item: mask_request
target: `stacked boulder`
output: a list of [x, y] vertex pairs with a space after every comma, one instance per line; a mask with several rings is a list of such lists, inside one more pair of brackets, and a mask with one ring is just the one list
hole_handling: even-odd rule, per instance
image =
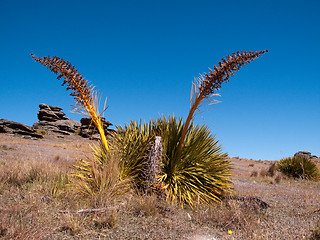
[[62, 112], [63, 109], [59, 107], [55, 106], [51, 106], [46, 104], [40, 104], [39, 106], [40, 110], [38, 112], [38, 118], [40, 121], [55, 122], [59, 120], [69, 120], [67, 119], [69, 118], [65, 117], [65, 113]]
[[[40, 104], [39, 106], [38, 117], [39, 121], [33, 124], [33, 128], [26, 125], [4, 119], [0, 119], [0, 133], [9, 133], [14, 134], [25, 135], [29, 137], [38, 138], [43, 138], [43, 134], [47, 134], [70, 135], [76, 133], [85, 138], [89, 138], [92, 140], [97, 140], [101, 138], [98, 131], [92, 122], [90, 118], [82, 118], [81, 123], [72, 119], [67, 118], [62, 108], [45, 104]], [[102, 117], [101, 119], [106, 136], [109, 135], [113, 130], [108, 127], [113, 125], [108, 121], [107, 121]]]
[[43, 136], [39, 134], [37, 134], [35, 130], [28, 126], [24, 124], [4, 119], [0, 119], [0, 133], [6, 133], [22, 135], [27, 136], [30, 138], [43, 138]]
[[295, 152], [294, 156], [298, 156], [303, 157], [309, 159], [317, 159], [318, 157], [314, 155], [313, 156], [310, 152], [306, 151], [300, 151], [296, 153]]
[[[94, 125], [91, 119], [92, 118], [83, 118], [80, 120], [81, 124], [80, 131], [79, 135], [85, 138], [89, 138], [93, 140], [97, 140], [101, 138], [100, 137], [97, 129]], [[113, 125], [108, 121], [106, 121], [104, 117], [101, 117], [101, 119], [105, 133], [107, 135], [114, 130], [108, 128]]]
[[62, 112], [62, 108], [45, 104], [40, 104], [39, 107], [40, 109], [38, 113], [38, 117], [39, 121], [33, 124], [33, 128], [39, 130], [43, 130], [49, 133], [66, 135], [70, 135], [70, 134], [75, 132], [76, 130], [80, 128], [80, 123], [77, 121], [70, 119], [65, 116], [65, 113]]

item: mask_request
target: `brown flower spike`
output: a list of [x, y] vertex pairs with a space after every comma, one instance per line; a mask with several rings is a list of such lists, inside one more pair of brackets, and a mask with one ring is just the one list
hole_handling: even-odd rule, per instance
[[221, 83], [229, 81], [230, 76], [233, 76], [235, 72], [239, 71], [240, 68], [246, 64], [254, 60], [269, 50], [264, 50], [262, 51], [248, 51], [250, 52], [243, 51], [235, 53], [224, 58], [218, 64], [218, 66], [214, 65], [213, 70], [211, 68], [209, 74], [201, 75], [194, 84], [194, 93], [191, 100], [191, 105], [189, 113], [183, 129], [178, 147], [177, 154], [179, 156], [181, 152], [185, 139], [190, 123], [194, 116], [196, 110], [200, 107], [204, 100], [208, 100], [211, 96], [216, 95], [217, 91], [221, 88]]
[[66, 83], [67, 85], [66, 91], [72, 89], [70, 95], [74, 97], [76, 104], [75, 110], [86, 115], [90, 116], [94, 124], [97, 128], [101, 137], [101, 141], [107, 151], [109, 151], [109, 149], [105, 134], [101, 120], [98, 107], [98, 101], [97, 92], [93, 91], [93, 87], [88, 85], [88, 80], [84, 79], [80, 72], [69, 62], [61, 58], [55, 56], [53, 57], [37, 57], [31, 53], [32, 58], [36, 61], [47, 67], [51, 71], [58, 75], [57, 79], [65, 78], [62, 84], [63, 87]]

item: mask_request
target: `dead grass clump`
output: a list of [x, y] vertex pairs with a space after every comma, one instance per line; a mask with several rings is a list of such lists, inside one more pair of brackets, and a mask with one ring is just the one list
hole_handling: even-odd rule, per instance
[[20, 187], [29, 183], [33, 183], [34, 181], [38, 180], [43, 177], [44, 173], [43, 174], [43, 169], [38, 164], [34, 163], [20, 161], [12, 162], [8, 162], [2, 161], [0, 164], [0, 181], [4, 184]]
[[258, 172], [255, 170], [251, 172], [250, 177], [257, 177], [258, 176]]
[[112, 229], [116, 227], [118, 223], [118, 211], [115, 209], [113, 209], [113, 210], [109, 212], [105, 212], [100, 214], [96, 214], [93, 221], [94, 225], [95, 228], [99, 229], [103, 229], [108, 228]]
[[59, 231], [68, 233], [69, 234], [73, 236], [80, 233], [80, 232], [84, 230], [83, 226], [85, 222], [86, 218], [86, 216], [70, 214], [64, 214], [62, 217], [63, 221], [62, 221], [63, 223], [61, 227], [60, 226]]
[[60, 160], [61, 159], [60, 155], [56, 155], [54, 158], [54, 162], [55, 160], [56, 162]]
[[274, 177], [276, 172], [276, 165], [274, 162], [270, 167], [266, 169], [266, 168], [260, 170], [260, 176], [263, 177]]
[[319, 221], [316, 226], [314, 230], [313, 229], [309, 238], [309, 240], [320, 240], [320, 221]]
[[274, 177], [275, 183], [279, 184], [282, 179], [282, 178], [281, 174], [277, 174], [275, 178]]
[[267, 172], [267, 176], [274, 177], [276, 172], [276, 163], [275, 163], [271, 164], [272, 165], [268, 168]]
[[110, 155], [102, 146], [94, 148], [95, 153], [92, 160], [90, 157], [85, 160], [81, 159], [73, 166], [70, 176], [67, 190], [70, 194], [75, 196], [78, 201], [85, 201], [90, 204], [91, 207], [98, 208], [103, 207], [121, 202], [121, 199], [131, 192], [131, 185], [130, 178], [122, 178], [118, 163], [118, 157], [117, 153], [113, 152]]
[[222, 229], [222, 232], [232, 232], [232, 234], [237, 240], [237, 236], [239, 233], [241, 237], [247, 237], [244, 239], [252, 239], [257, 234], [257, 227], [261, 222], [265, 220], [266, 216], [264, 212], [258, 211], [254, 209], [249, 207], [244, 203], [236, 201], [232, 201], [228, 200], [220, 204], [197, 211], [194, 217], [197, 223], [203, 225], [209, 225], [209, 227], [216, 227]]
[[[12, 161], [6, 161], [2, 160], [0, 163], [0, 182], [2, 183], [2, 187], [18, 187], [22, 188], [23, 187], [27, 189], [32, 188], [32, 184], [38, 184], [47, 183], [51, 181], [55, 178], [58, 173], [62, 171], [60, 167], [53, 163], [42, 161], [41, 160], [37, 161], [24, 161], [20, 160]], [[65, 168], [63, 171], [67, 171]]]
[[7, 146], [8, 145], [0, 145], [0, 150], [7, 151], [17, 150], [15, 148]]
[[268, 173], [268, 170], [264, 168], [260, 170], [259, 175], [262, 177], [266, 177]]
[[51, 231], [51, 226], [48, 220], [52, 220], [52, 215], [50, 211], [48, 211], [46, 204], [42, 202], [40, 197], [36, 194], [30, 194], [20, 189], [13, 189], [10, 193], [11, 200], [6, 202], [6, 199], [1, 197], [0, 206], [0, 231], [3, 239], [40, 239], [47, 235]]
[[159, 199], [158, 199], [156, 195], [143, 195], [137, 194], [131, 198], [128, 204], [127, 209], [131, 212], [140, 217], [143, 216], [155, 216], [162, 213], [162, 209], [166, 208], [162, 204], [166, 204]]

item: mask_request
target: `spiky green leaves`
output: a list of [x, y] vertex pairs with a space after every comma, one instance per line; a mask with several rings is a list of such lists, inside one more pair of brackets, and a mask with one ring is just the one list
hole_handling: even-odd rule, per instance
[[162, 176], [159, 178], [164, 182], [167, 193], [167, 198], [172, 201], [177, 200], [192, 205], [197, 201], [209, 203], [215, 201], [220, 201], [219, 197], [224, 193], [229, 191], [231, 186], [230, 178], [230, 166], [226, 154], [222, 153], [221, 147], [218, 142], [206, 126], [195, 126], [191, 123], [188, 129], [185, 142], [179, 159], [176, 158], [176, 153], [183, 126], [182, 119], [178, 120], [172, 116], [167, 119], [163, 118], [158, 121], [158, 129], [165, 134], [163, 135], [164, 141], [168, 146], [164, 145], [164, 149], [166, 157], [164, 160]]
[[291, 157], [285, 158], [279, 161], [276, 166], [278, 170], [284, 174], [290, 177], [296, 178], [300, 178], [308, 180], [312, 180], [316, 181], [320, 180], [320, 172], [316, 164], [311, 160], [307, 158], [299, 156], [293, 156], [295, 157]]
[[230, 178], [230, 166], [226, 154], [222, 153], [221, 148], [218, 142], [207, 127], [194, 126], [191, 124], [188, 130], [185, 144], [183, 147], [180, 158], [176, 158], [176, 153], [181, 134], [184, 124], [181, 119], [177, 119], [174, 117], [167, 118], [163, 117], [144, 124], [132, 122], [123, 128], [118, 128], [118, 134], [114, 143], [118, 145], [121, 152], [122, 171], [128, 176], [133, 176], [138, 187], [144, 186], [144, 166], [146, 159], [146, 154], [150, 145], [155, 136], [161, 136], [163, 144], [163, 152], [162, 161], [158, 178], [159, 184], [164, 190], [168, 200], [173, 202], [176, 201], [193, 205], [195, 200], [209, 203], [213, 201], [219, 201], [219, 196], [230, 190], [231, 185]]

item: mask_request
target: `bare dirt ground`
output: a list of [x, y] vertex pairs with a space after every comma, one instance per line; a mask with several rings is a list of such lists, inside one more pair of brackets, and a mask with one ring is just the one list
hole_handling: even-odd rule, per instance
[[316, 239], [320, 221], [320, 182], [315, 182], [289, 179], [277, 172], [272, 176], [265, 174], [274, 162], [268, 161], [260, 161], [237, 158], [230, 159], [233, 170], [232, 180], [234, 184], [234, 195], [244, 197], [256, 197], [267, 203], [269, 207], [265, 209], [258, 208], [247, 201], [229, 200], [213, 206], [198, 205], [194, 209], [189, 208], [181, 209], [176, 206], [164, 206], [158, 203], [156, 198], [134, 197], [121, 209], [101, 215], [83, 215], [61, 214], [59, 210], [73, 204], [76, 209], [78, 204], [60, 200], [53, 199], [47, 189], [50, 179], [56, 179], [57, 174], [67, 171], [77, 159], [89, 157], [93, 153], [89, 145], [95, 143], [75, 135], [62, 138], [46, 135], [43, 139], [37, 140], [23, 138], [6, 134], [0, 134], [0, 238], [7, 239], [192, 239], [196, 240], [215, 239]]

